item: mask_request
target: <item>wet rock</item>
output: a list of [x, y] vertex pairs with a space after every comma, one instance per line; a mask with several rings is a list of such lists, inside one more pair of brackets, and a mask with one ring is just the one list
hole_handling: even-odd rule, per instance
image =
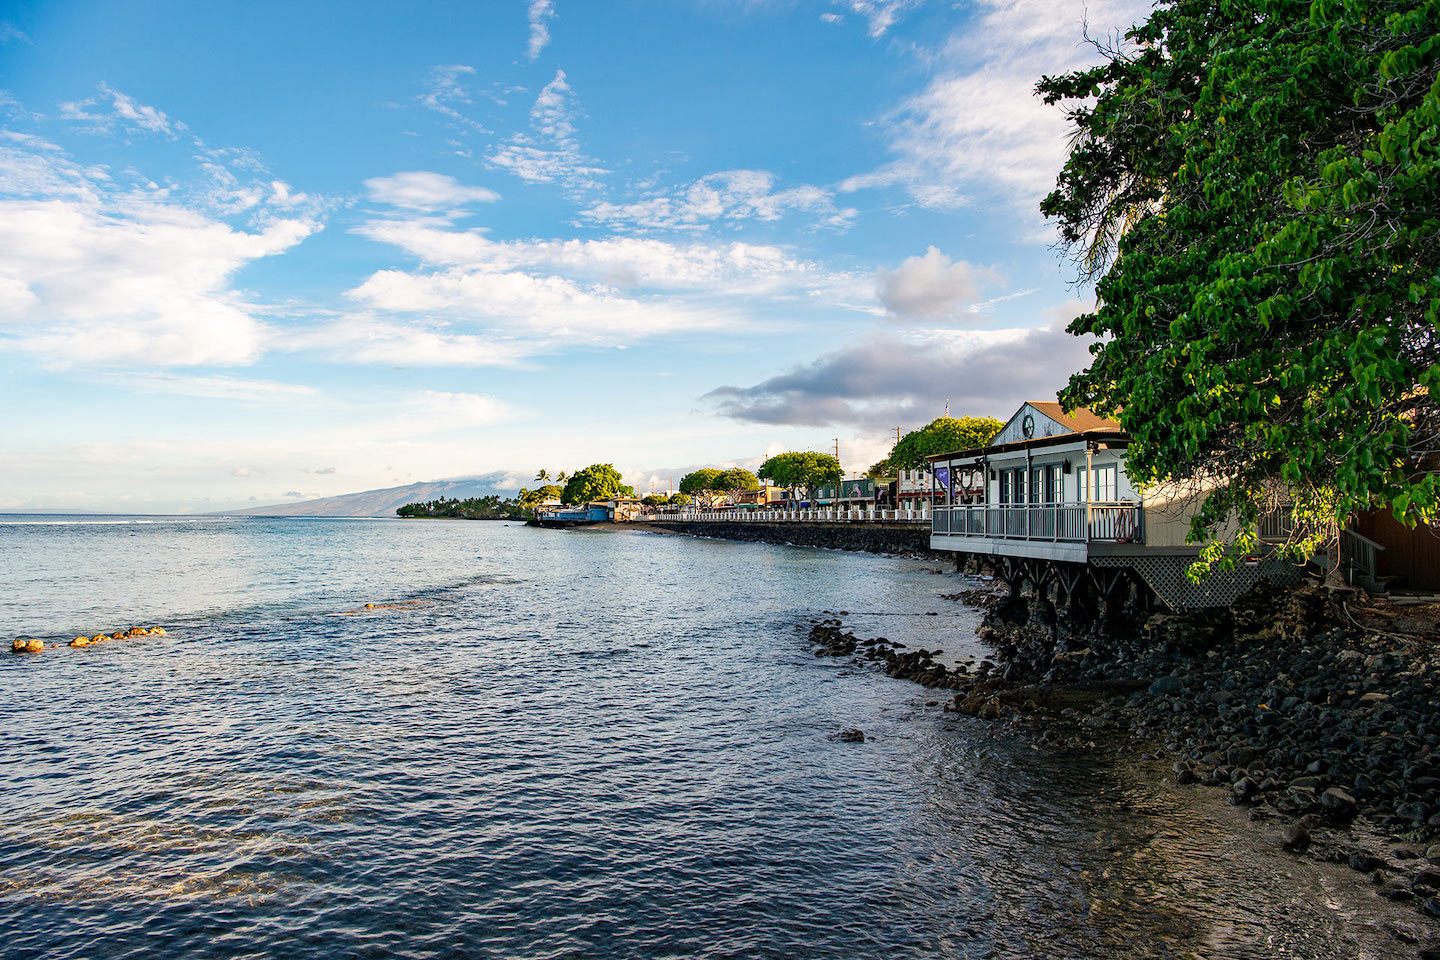
[[1425, 852], [1425, 858], [1432, 864], [1440, 865], [1440, 844], [1429, 846]]
[[861, 743], [865, 742], [865, 735], [862, 730], [855, 728], [847, 728], [830, 735], [828, 739], [836, 742], [851, 743]]
[[43, 652], [45, 645], [43, 640], [30, 638], [18, 638], [12, 641], [11, 649], [13, 653], [36, 653]]

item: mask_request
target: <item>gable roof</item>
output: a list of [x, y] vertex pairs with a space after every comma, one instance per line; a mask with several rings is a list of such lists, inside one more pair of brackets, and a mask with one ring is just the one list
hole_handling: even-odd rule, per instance
[[[1067, 413], [1057, 401], [1026, 401], [1010, 418], [988, 446], [934, 455], [926, 458], [932, 462], [942, 460], [986, 455], [1073, 442], [1082, 439], [1122, 444], [1128, 443], [1129, 437], [1118, 422], [1098, 415], [1084, 407]], [[1023, 438], [1019, 436], [1019, 425], [1027, 410], [1032, 410], [1049, 424], [1035, 423], [1040, 435]]]
[[1118, 431], [1123, 429], [1117, 421], [1099, 416], [1087, 408], [1078, 408], [1067, 413], [1058, 401], [1025, 401], [1030, 406], [1035, 408], [1057, 422], [1077, 433], [1093, 430], [1103, 430]]

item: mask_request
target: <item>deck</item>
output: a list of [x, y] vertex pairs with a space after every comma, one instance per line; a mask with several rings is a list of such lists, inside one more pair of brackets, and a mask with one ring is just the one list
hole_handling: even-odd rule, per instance
[[1133, 501], [1077, 502], [1047, 504], [983, 504], [937, 507], [933, 510], [931, 549], [981, 554], [1086, 562], [1093, 552], [1122, 553], [1144, 545], [1144, 514], [1141, 505]]

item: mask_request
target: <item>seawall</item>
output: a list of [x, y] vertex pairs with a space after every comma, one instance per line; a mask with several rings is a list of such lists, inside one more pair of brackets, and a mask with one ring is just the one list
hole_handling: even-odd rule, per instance
[[647, 529], [691, 536], [888, 554], [938, 556], [929, 549], [930, 529], [928, 525], [865, 523], [778, 523], [674, 522], [652, 521], [642, 525]]

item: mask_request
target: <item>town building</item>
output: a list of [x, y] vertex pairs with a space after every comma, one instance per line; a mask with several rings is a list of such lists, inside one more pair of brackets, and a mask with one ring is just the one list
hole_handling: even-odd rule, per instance
[[931, 548], [990, 558], [1007, 580], [1028, 580], [1040, 587], [1056, 579], [1075, 585], [1084, 576], [1099, 590], [1110, 590], [1123, 577], [1147, 588], [1163, 605], [1176, 609], [1227, 605], [1261, 580], [1287, 582], [1299, 579], [1301, 571], [1268, 550], [1243, 562], [1236, 571], [1216, 574], [1196, 584], [1185, 575], [1200, 549], [1187, 541], [1190, 522], [1204, 498], [1204, 491], [1187, 484], [1169, 484], [1137, 492], [1124, 469], [1130, 438], [1118, 423], [1083, 409], [1067, 412], [1054, 402], [1029, 401], [1015, 412], [988, 446], [930, 457], [936, 495], [932, 515]]

